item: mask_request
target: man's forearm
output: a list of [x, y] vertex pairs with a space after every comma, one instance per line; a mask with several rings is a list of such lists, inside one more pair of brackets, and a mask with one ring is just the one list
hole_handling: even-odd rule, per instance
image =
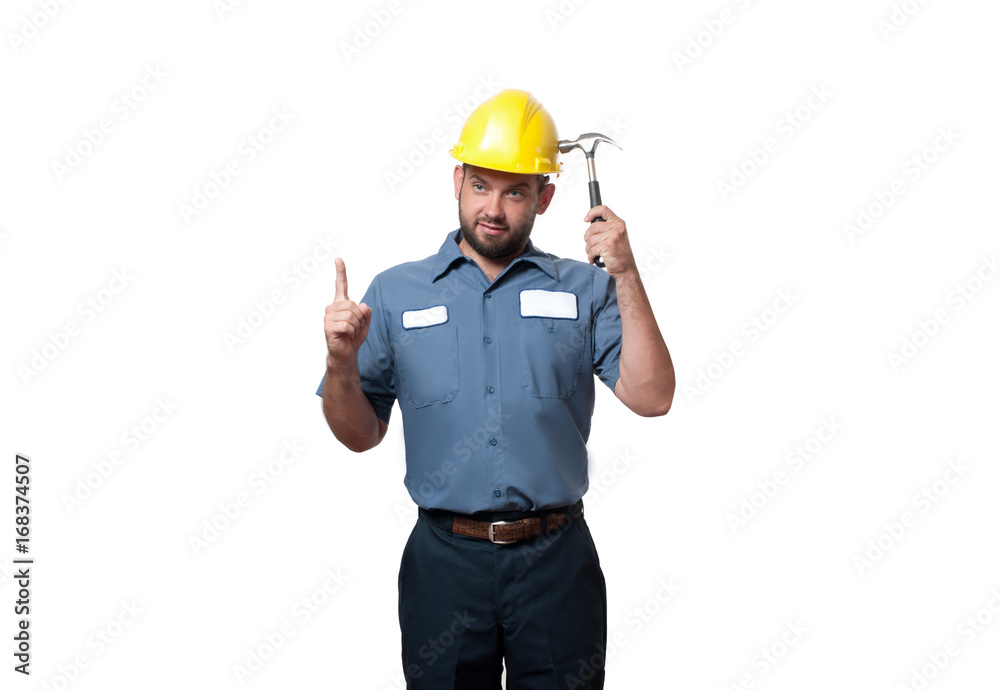
[[381, 441], [380, 422], [361, 386], [361, 381], [356, 362], [351, 366], [337, 366], [329, 358], [322, 399], [323, 413], [336, 438], [351, 451], [360, 452], [370, 449]]
[[665, 414], [671, 406], [675, 387], [675, 375], [670, 354], [657, 325], [647, 296], [637, 270], [616, 277], [616, 292], [622, 327], [622, 346], [619, 363], [619, 382], [614, 392], [636, 413], [647, 416], [655, 416]]

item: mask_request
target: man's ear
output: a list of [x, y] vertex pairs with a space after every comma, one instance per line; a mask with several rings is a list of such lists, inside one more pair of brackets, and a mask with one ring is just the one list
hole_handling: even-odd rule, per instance
[[540, 214], [544, 213], [551, 201], [555, 192], [555, 185], [552, 183], [546, 183], [540, 195], [539, 206], [537, 213]]
[[456, 165], [453, 172], [455, 191], [455, 196], [456, 200], [460, 200], [460, 194], [464, 177], [464, 171], [462, 165]]

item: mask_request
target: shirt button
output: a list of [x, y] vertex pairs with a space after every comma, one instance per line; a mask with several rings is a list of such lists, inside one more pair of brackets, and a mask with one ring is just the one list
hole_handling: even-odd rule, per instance
[[484, 294], [485, 299], [486, 298], [491, 298], [492, 296], [493, 295], [489, 292], [488, 292]]
[[501, 490], [497, 489], [492, 493], [497, 497], [500, 497], [502, 494]]
[[485, 343], [489, 344], [492, 343], [492, 338], [490, 337], [484, 337], [483, 339]]
[[486, 390], [489, 394], [493, 394], [495, 392], [495, 388], [492, 386], [488, 386], [486, 389]]
[[494, 446], [497, 445], [497, 439], [494, 437], [493, 437], [489, 439], [489, 441], [490, 445]]
[[548, 330], [549, 334], [554, 333], [556, 332], [556, 328], [554, 327], [549, 327]]

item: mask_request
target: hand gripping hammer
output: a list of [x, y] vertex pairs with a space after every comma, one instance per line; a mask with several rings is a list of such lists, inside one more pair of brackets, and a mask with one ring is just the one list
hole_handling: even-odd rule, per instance
[[[595, 151], [598, 143], [603, 142], [609, 143], [620, 149], [622, 148], [608, 137], [598, 133], [584, 133], [574, 140], [560, 140], [558, 144], [559, 152], [564, 154], [577, 147], [585, 153], [589, 180], [589, 189], [591, 208], [602, 204], [599, 185], [597, 180], [594, 159]], [[594, 261], [596, 266], [604, 268], [605, 264], [599, 256]], [[592, 223], [605, 221], [599, 217], [592, 220]]]

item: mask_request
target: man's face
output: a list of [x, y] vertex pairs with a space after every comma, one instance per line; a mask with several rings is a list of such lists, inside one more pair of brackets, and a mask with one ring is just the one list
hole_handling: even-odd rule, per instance
[[554, 193], [554, 186], [548, 183], [541, 191], [538, 176], [509, 173], [470, 166], [464, 172], [461, 166], [456, 166], [454, 176], [456, 198], [459, 203], [459, 216], [461, 232], [469, 246], [480, 255], [489, 259], [501, 259], [518, 255], [524, 248], [530, 235], [536, 214], [544, 213]]

